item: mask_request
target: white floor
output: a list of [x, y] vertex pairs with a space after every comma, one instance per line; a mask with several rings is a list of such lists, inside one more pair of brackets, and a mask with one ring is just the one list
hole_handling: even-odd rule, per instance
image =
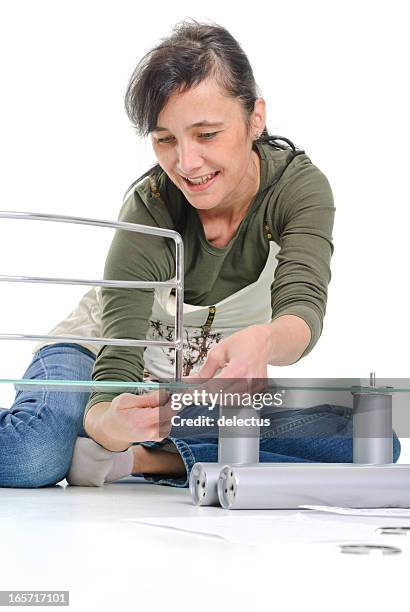
[[[218, 508], [202, 508], [192, 505], [188, 490], [148, 484], [139, 479], [129, 478], [102, 488], [68, 487], [64, 481], [55, 487], [35, 490], [19, 489], [0, 489], [1, 590], [69, 590], [71, 610], [161, 609], [172, 610], [207, 610], [256, 608], [274, 610], [281, 604], [292, 610], [300, 606], [306, 609], [324, 610], [361, 609], [386, 609], [406, 596], [410, 553], [410, 536], [379, 536], [375, 530], [382, 525], [410, 525], [410, 519], [393, 519], [345, 517], [304, 510], [270, 511], [228, 511]], [[344, 543], [381, 544], [400, 548], [402, 553], [391, 555], [354, 555], [341, 553], [339, 545]]]

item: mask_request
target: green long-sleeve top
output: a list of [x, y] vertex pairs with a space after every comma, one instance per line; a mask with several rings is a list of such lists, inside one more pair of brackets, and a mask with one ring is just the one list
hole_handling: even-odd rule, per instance
[[[274, 278], [271, 288], [272, 320], [287, 313], [301, 317], [311, 329], [311, 340], [302, 357], [313, 348], [321, 333], [327, 298], [327, 288], [331, 277], [329, 264], [333, 249], [331, 236], [335, 209], [331, 188], [326, 177], [303, 151], [293, 158], [290, 150], [278, 150], [268, 143], [254, 145], [260, 157], [261, 165], [260, 187], [245, 216], [232, 239], [225, 248], [217, 248], [208, 242], [197, 211], [163, 172], [154, 185], [152, 180], [144, 179], [126, 195], [118, 220], [180, 231], [184, 242], [185, 303], [196, 305], [212, 305], [256, 281], [265, 265], [269, 250], [268, 238], [274, 240], [279, 247]], [[173, 240], [116, 229], [105, 263], [104, 279], [121, 280], [165, 281], [175, 276], [175, 249]], [[102, 288], [102, 337], [146, 339], [154, 297], [154, 289]], [[98, 352], [92, 376], [93, 380], [142, 381], [144, 366], [144, 347], [131, 347], [104, 345]], [[119, 393], [103, 391], [91, 393], [86, 409], [99, 402], [111, 401]]]

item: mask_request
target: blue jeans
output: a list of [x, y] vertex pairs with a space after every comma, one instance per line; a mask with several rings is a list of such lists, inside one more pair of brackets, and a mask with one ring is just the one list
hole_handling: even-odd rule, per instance
[[[352, 408], [328, 404], [302, 409], [295, 409], [284, 411], [262, 410], [260, 416], [269, 417], [270, 425], [261, 427], [259, 458], [260, 462], [314, 462], [349, 463], [353, 462]], [[175, 445], [183, 460], [188, 476], [195, 462], [216, 462], [218, 458], [218, 443], [217, 434], [213, 433], [211, 437], [181, 438], [172, 437], [172, 429], [169, 438]], [[158, 484], [165, 484], [181, 487], [188, 486], [189, 476], [177, 479], [149, 475], [144, 478]], [[401, 449], [400, 441], [393, 431], [393, 462], [397, 462]], [[143, 442], [144, 446], [160, 448], [161, 442]], [[201, 410], [192, 410], [192, 416], [196, 416]], [[184, 416], [189, 416], [190, 406], [184, 412]], [[206, 408], [203, 414], [208, 414]]]
[[[78, 436], [87, 437], [82, 425], [84, 411], [90, 392], [65, 392], [45, 388], [39, 390], [31, 389], [18, 391], [10, 410], [0, 409], [0, 487], [34, 488], [53, 485], [65, 478], [71, 463], [75, 441]], [[96, 356], [85, 348], [75, 344], [61, 343], [41, 348], [34, 356], [23, 378], [29, 379], [90, 380]]]
[[[90, 392], [65, 391], [46, 389], [37, 391], [28, 389], [18, 391], [10, 410], [0, 409], [0, 487], [12, 487], [31, 488], [54, 485], [65, 478], [71, 462], [76, 437], [87, 437], [82, 425], [84, 411]], [[322, 404], [308, 409], [277, 412], [270, 414], [271, 425], [261, 429], [260, 462], [352, 462], [352, 408]], [[81, 345], [66, 343], [60, 343], [41, 348], [35, 355], [23, 378], [30, 379], [91, 380], [96, 356]], [[205, 438], [174, 438], [171, 431], [169, 438], [175, 445], [186, 467], [187, 476], [178, 479], [144, 475], [148, 482], [183, 487], [188, 486], [188, 476], [195, 462], [216, 462], [218, 457], [218, 445], [216, 436]], [[394, 432], [393, 439], [393, 460], [397, 461], [400, 454], [400, 442]], [[162, 443], [146, 441], [142, 445], [161, 448]]]

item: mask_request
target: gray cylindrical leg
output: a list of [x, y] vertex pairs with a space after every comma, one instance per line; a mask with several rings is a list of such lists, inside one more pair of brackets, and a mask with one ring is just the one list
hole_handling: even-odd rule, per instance
[[206, 506], [219, 506], [219, 501], [217, 489], [217, 485], [219, 474], [223, 466], [218, 463], [195, 463], [191, 471], [189, 481], [189, 486], [192, 500], [195, 505]]
[[[249, 425], [237, 426], [233, 425], [219, 426], [218, 463], [196, 463], [192, 468], [189, 481], [191, 496], [194, 504], [204, 506], [219, 505], [218, 491], [217, 487], [219, 475], [223, 467], [228, 463], [233, 465], [250, 463], [255, 464], [259, 462], [259, 425]], [[237, 419], [259, 418], [258, 413], [251, 407], [227, 408], [220, 407], [219, 419]]]
[[356, 508], [403, 507], [410, 508], [410, 465], [382, 465], [326, 464], [272, 463], [255, 465], [225, 466], [221, 471], [218, 481], [218, 495], [222, 507], [226, 509], [283, 509], [296, 508], [302, 505], [325, 505]]
[[[259, 440], [260, 429], [258, 425], [248, 425], [238, 426], [229, 425], [225, 426], [219, 426], [218, 461], [220, 464], [233, 463], [242, 464], [259, 462]], [[241, 407], [235, 408], [229, 407], [221, 407], [219, 419], [225, 419], [224, 423], [230, 419], [259, 419], [259, 413], [250, 407]]]
[[376, 393], [354, 393], [353, 414], [353, 463], [366, 464], [388, 464], [393, 462], [393, 441], [392, 418], [392, 396], [388, 394]]
[[[221, 471], [226, 467], [226, 463], [215, 462], [211, 463], [195, 463], [191, 471], [189, 481], [189, 486], [192, 500], [195, 505], [206, 506], [220, 506], [218, 491], [218, 481]], [[268, 463], [253, 463], [252, 466], [261, 469], [269, 468], [272, 464]], [[229, 462], [228, 466], [232, 466], [244, 465], [231, 462]]]

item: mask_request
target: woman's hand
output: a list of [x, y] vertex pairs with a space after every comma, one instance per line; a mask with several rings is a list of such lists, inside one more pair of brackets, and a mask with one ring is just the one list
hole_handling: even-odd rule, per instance
[[207, 360], [202, 367], [193, 377], [206, 378], [213, 378], [219, 369], [223, 371], [217, 378], [256, 378], [263, 379], [267, 378], [267, 368], [271, 352], [271, 338], [270, 329], [267, 324], [250, 326], [233, 334], [219, 343], [208, 352]]
[[134, 442], [147, 441], [160, 441], [169, 434], [171, 427], [171, 418], [174, 413], [168, 401], [169, 394], [160, 389], [144, 395], [134, 395], [130, 393], [123, 393], [114, 398], [99, 420], [98, 427], [100, 440], [94, 435], [94, 439], [110, 450], [124, 450]]
[[311, 331], [307, 323], [300, 316], [283, 314], [269, 323], [252, 325], [235, 333], [212, 348], [204, 365], [196, 374], [199, 378], [212, 378], [219, 369], [223, 369], [218, 378], [267, 378], [267, 364], [282, 366], [295, 363], [302, 355], [309, 345], [311, 338]]

